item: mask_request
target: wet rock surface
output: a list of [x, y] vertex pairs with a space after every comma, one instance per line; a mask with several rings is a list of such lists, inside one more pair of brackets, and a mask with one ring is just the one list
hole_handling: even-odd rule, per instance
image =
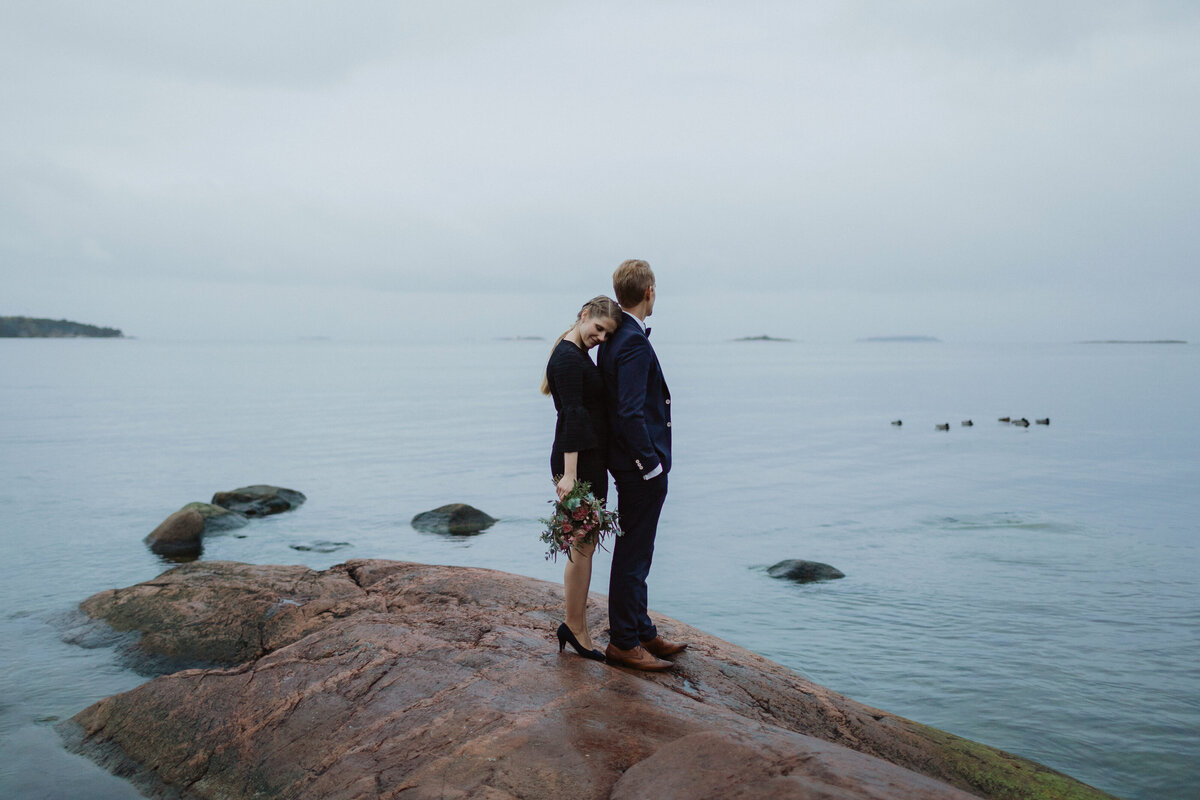
[[416, 515], [411, 522], [412, 527], [420, 531], [461, 535], [468, 535], [482, 532], [493, 525], [498, 520], [467, 504], [456, 503], [447, 505]]
[[791, 580], [798, 583], [838, 579], [845, 577], [844, 573], [834, 567], [824, 563], [793, 559], [781, 561], [768, 568], [767, 573], [771, 577]]
[[[558, 653], [552, 637], [563, 606], [561, 586], [488, 570], [357, 559], [318, 573], [303, 567], [201, 562], [179, 567], [141, 585], [97, 594], [81, 606], [91, 616], [142, 634], [139, 648], [228, 667], [177, 671], [95, 704], [59, 726], [70, 747], [129, 777], [152, 795], [191, 798], [644, 798], [833, 798], [1104, 797], [1108, 796], [1040, 765], [857, 703], [817, 685], [773, 662], [666, 617], [653, 615], [666, 636], [691, 643], [672, 672], [648, 675]], [[603, 599], [593, 597], [590, 624], [603, 631]]]
[[210, 503], [193, 502], [186, 505], [184, 509], [193, 509], [199, 513], [204, 520], [206, 533], [224, 531], [239, 528], [247, 524], [248, 520], [245, 516], [236, 512]]
[[260, 517], [285, 512], [301, 505], [306, 499], [305, 495], [297, 491], [269, 485], [254, 485], [236, 489], [231, 491], [217, 492], [212, 499], [212, 504], [251, 517]]

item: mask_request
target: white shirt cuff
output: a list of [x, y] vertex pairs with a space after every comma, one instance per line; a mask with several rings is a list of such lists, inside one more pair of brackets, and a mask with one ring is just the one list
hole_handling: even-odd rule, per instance
[[642, 476], [644, 480], [649, 480], [654, 478], [663, 473], [663, 466], [661, 463], [652, 470], [646, 473]]

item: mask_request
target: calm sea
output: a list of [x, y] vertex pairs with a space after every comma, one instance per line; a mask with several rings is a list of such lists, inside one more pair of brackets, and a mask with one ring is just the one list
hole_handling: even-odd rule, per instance
[[[1200, 779], [1200, 351], [1192, 345], [966, 345], [923, 343], [672, 342], [665, 330], [656, 344], [674, 396], [675, 463], [651, 578], [651, 607], [761, 653], [860, 701], [1041, 761], [1123, 798], [1193, 797]], [[307, 493], [303, 508], [207, 541], [204, 558], [326, 567], [349, 558], [372, 557], [489, 567], [557, 581], [562, 567], [543, 560], [537, 519], [547, 511], [553, 406], [535, 391], [550, 343], [489, 341], [441, 346], [316, 341], [275, 344], [207, 344], [128, 340], [1, 340], [0, 350], [0, 797], [137, 797], [129, 786], [59, 748], [53, 722], [144, 680], [121, 666], [112, 648], [73, 627], [72, 608], [91, 593], [149, 579], [169, 566], [146, 551], [141, 538], [179, 506], [243, 484], [274, 483]], [[482, 536], [456, 540], [411, 529], [412, 515], [449, 502], [469, 502], [502, 520]], [[824, 561], [847, 573], [843, 580], [799, 586], [769, 578], [764, 568], [787, 557]], [[1026, 429], [996, 422], [1002, 415], [1052, 420]], [[320, 541], [347, 543], [332, 554], [292, 549]], [[607, 558], [600, 557], [593, 589], [606, 592]]]

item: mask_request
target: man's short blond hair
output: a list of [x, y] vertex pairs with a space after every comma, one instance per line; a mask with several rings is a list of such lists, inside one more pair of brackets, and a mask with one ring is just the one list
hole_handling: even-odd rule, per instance
[[655, 284], [654, 274], [647, 261], [636, 259], [623, 261], [613, 273], [613, 285], [617, 300], [622, 307], [629, 308], [637, 305], [644, 299], [646, 291]]

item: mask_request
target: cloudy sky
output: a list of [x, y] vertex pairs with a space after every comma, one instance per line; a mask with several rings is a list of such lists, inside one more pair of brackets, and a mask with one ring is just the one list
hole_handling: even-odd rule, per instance
[[661, 336], [709, 338], [768, 333], [816, 342], [879, 335], [926, 334], [956, 341], [1070, 341], [1099, 338], [1200, 338], [1200, 3], [1075, 1], [551, 2], [225, 2], [0, 0], [0, 314], [59, 317], [113, 326], [144, 338], [423, 338], [558, 334], [584, 299], [610, 289], [610, 271], [625, 257], [647, 258], [657, 270]]

